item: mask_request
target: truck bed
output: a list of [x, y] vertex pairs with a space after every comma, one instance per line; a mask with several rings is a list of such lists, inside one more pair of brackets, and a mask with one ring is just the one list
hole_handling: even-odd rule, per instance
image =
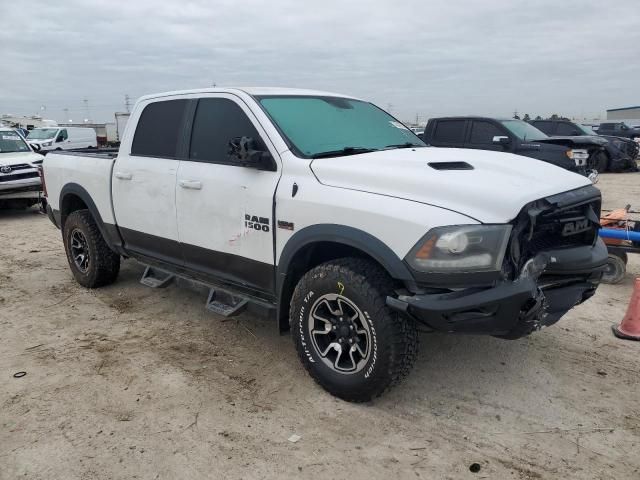
[[68, 191], [75, 190], [85, 190], [95, 203], [95, 207], [99, 213], [104, 223], [116, 224], [111, 203], [111, 186], [112, 170], [118, 150], [101, 151], [93, 149], [88, 149], [80, 151], [52, 151], [45, 158], [43, 165], [49, 204], [53, 210], [60, 211], [61, 207], [60, 202], [62, 197], [61, 192], [63, 185]]

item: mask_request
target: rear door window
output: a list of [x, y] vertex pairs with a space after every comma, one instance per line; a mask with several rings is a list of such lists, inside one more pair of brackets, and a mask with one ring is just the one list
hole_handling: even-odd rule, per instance
[[534, 121], [530, 123], [543, 132], [548, 135], [553, 135], [554, 133], [554, 123], [550, 121]]
[[193, 161], [234, 164], [236, 163], [229, 154], [229, 142], [234, 139], [245, 137], [253, 138], [257, 143], [256, 148], [266, 150], [255, 127], [239, 105], [231, 100], [223, 98], [201, 98], [198, 103], [192, 130], [189, 159]]
[[436, 124], [435, 130], [433, 136], [432, 142], [452, 144], [463, 144], [464, 139], [467, 120], [439, 120]]
[[165, 158], [177, 158], [179, 141], [182, 133], [183, 118], [188, 100], [170, 100], [151, 103], [144, 108], [138, 122], [131, 149], [131, 155]]
[[493, 145], [493, 138], [496, 136], [508, 136], [506, 132], [495, 124], [486, 121], [474, 120], [472, 124], [472, 129], [469, 143], [481, 145]]
[[580, 133], [579, 129], [575, 126], [570, 123], [566, 122], [562, 122], [558, 124], [557, 131], [557, 135], [566, 136], [576, 135], [576, 132]]

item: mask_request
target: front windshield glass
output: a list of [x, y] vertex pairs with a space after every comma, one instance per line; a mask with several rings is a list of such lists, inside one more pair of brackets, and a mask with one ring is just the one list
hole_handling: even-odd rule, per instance
[[549, 138], [546, 134], [539, 130], [529, 123], [519, 120], [505, 120], [500, 122], [512, 133], [521, 140], [526, 141], [537, 141]]
[[314, 96], [259, 96], [258, 100], [267, 113], [279, 128], [297, 155], [309, 158], [320, 156], [339, 156], [384, 149], [427, 146], [414, 133], [394, 118], [371, 103], [346, 98]]
[[589, 126], [584, 125], [580, 124], [575, 124], [579, 129], [580, 131], [586, 135], [595, 135], [595, 133], [591, 127]]
[[58, 129], [56, 128], [40, 128], [29, 131], [28, 136], [28, 140], [44, 140], [51, 139], [55, 136]]
[[30, 148], [18, 133], [10, 130], [8, 131], [0, 131], [0, 154], [5, 153], [26, 152], [30, 151]]

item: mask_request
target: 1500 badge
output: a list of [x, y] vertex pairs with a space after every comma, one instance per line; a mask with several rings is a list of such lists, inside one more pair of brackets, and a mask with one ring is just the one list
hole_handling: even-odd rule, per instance
[[260, 217], [253, 215], [245, 214], [245, 227], [248, 228], [253, 229], [264, 232], [270, 232], [270, 222], [269, 218], [264, 217]]

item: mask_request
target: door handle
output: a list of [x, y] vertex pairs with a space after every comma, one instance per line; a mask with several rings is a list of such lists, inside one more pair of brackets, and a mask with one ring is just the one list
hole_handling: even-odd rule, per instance
[[131, 180], [132, 178], [132, 174], [127, 172], [116, 171], [114, 174], [115, 177], [122, 180]]
[[202, 189], [202, 184], [200, 181], [190, 180], [179, 180], [179, 185], [183, 188], [187, 189], [200, 190]]

